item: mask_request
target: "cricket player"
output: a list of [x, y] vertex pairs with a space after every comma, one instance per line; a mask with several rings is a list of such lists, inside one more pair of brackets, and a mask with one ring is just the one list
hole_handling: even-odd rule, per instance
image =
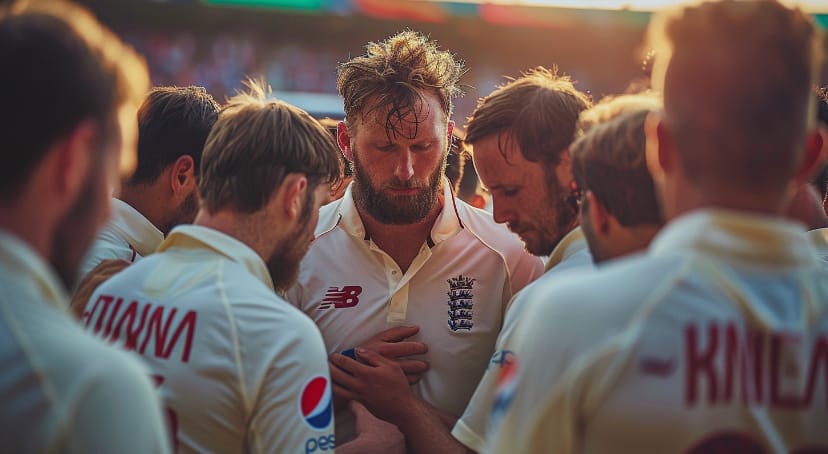
[[485, 452], [809, 452], [828, 448], [825, 365], [828, 360], [828, 276], [812, 252], [803, 227], [782, 217], [793, 188], [805, 182], [819, 164], [820, 141], [814, 126], [812, 87], [820, 64], [818, 32], [808, 15], [773, 1], [706, 2], [659, 14], [651, 24], [650, 35], [657, 51], [652, 85], [664, 94], [664, 112], [647, 120], [647, 159], [667, 222], [643, 255], [531, 289], [507, 365], [501, 369]]

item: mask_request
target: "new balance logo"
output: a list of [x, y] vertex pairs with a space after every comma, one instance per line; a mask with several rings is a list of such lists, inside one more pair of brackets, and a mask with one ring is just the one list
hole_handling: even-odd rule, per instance
[[321, 304], [318, 310], [323, 310], [332, 308], [345, 308], [357, 306], [359, 300], [358, 296], [362, 293], [362, 287], [358, 286], [343, 286], [341, 289], [337, 287], [329, 287]]

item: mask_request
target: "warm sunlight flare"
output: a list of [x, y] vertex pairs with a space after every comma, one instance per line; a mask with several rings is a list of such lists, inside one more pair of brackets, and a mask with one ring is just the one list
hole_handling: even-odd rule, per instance
[[[587, 9], [625, 9], [643, 11], [650, 11], [685, 3], [687, 1], [671, 0], [450, 0], [454, 2], [475, 3], [484, 3], [508, 5], [542, 6]], [[782, 3], [799, 5], [807, 11], [814, 13], [828, 13], [828, 0], [802, 0], [798, 1], [783, 1]], [[441, 2], [446, 0], [421, 0]]]

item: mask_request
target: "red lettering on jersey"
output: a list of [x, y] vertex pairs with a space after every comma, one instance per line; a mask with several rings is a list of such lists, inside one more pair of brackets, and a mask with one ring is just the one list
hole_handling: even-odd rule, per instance
[[[87, 330], [94, 321], [93, 333], [100, 333], [105, 322], [105, 329], [102, 334], [103, 338], [112, 342], [123, 340], [125, 349], [136, 351], [141, 354], [145, 354], [150, 341], [154, 341], [154, 350], [151, 354], [158, 358], [169, 359], [174, 349], [183, 338], [181, 361], [188, 362], [191, 353], [197, 317], [196, 311], [188, 311], [176, 323], [170, 337], [170, 332], [178, 312], [176, 308], [170, 310], [160, 305], [153, 310], [150, 303], [142, 304], [136, 301], [131, 301], [122, 312], [123, 298], [101, 294], [89, 314], [85, 314]], [[117, 302], [110, 312], [109, 308], [113, 301]], [[98, 313], [99, 303], [103, 303], [103, 309]], [[125, 339], [122, 334], [125, 327]], [[140, 309], [140, 317], [137, 316]]]
[[147, 345], [153, 334], [155, 338], [155, 349], [154, 356], [164, 359], [168, 359], [182, 332], [186, 327], [187, 331], [187, 335], [182, 355], [182, 362], [188, 362], [192, 344], [196, 320], [196, 313], [193, 311], [188, 311], [178, 326], [169, 342], [167, 342], [167, 336], [172, 322], [178, 310], [174, 307], [170, 312], [162, 326], [162, 320], [164, 316], [164, 306], [158, 306], [151, 316], [146, 329], [147, 334], [140, 348], [139, 353], [144, 354], [146, 350]]
[[[686, 370], [685, 381], [685, 402], [689, 407], [699, 403], [701, 385], [706, 387], [708, 405], [729, 404], [739, 398], [744, 405], [767, 405], [776, 409], [794, 411], [811, 408], [821, 373], [825, 389], [825, 407], [828, 408], [828, 338], [824, 334], [815, 338], [809, 352], [807, 343], [797, 334], [778, 332], [767, 333], [741, 330], [734, 321], [723, 325], [714, 322], [707, 325], [707, 342], [702, 345], [699, 335], [700, 328], [696, 325], [686, 325], [684, 332]], [[810, 354], [806, 363], [799, 363], [806, 352]], [[737, 382], [741, 390], [740, 396], [734, 396]]]
[[805, 394], [803, 397], [803, 405], [810, 407], [813, 400], [814, 392], [816, 387], [817, 377], [821, 364], [823, 375], [823, 381], [825, 388], [826, 408], [828, 408], [828, 338], [824, 334], [816, 340], [809, 364], [808, 373], [808, 377]]
[[362, 286], [344, 286], [340, 289], [336, 287], [330, 287], [326, 293], [318, 310], [328, 309], [332, 307], [337, 308], [345, 308], [357, 306], [359, 300], [358, 296], [362, 293]]
[[[734, 382], [737, 374], [740, 382], [742, 403], [747, 404], [761, 401], [762, 397], [763, 376], [762, 371], [763, 338], [760, 333], [753, 333], [746, 339], [739, 335], [737, 326], [733, 323], [729, 323], [725, 329], [725, 380], [722, 400], [729, 402], [733, 397]], [[749, 381], [752, 376], [753, 382]]]
[[717, 384], [718, 380], [714, 366], [714, 359], [718, 350], [718, 339], [719, 331], [714, 323], [708, 328], [708, 341], [707, 350], [703, 353], [699, 352], [697, 339], [698, 335], [696, 325], [690, 325], [685, 328], [686, 371], [685, 386], [686, 401], [688, 405], [694, 405], [697, 399], [699, 383], [697, 379], [700, 374], [706, 381], [706, 388], [708, 392], [708, 402], [713, 405], [717, 398]]
[[145, 324], [150, 305], [144, 305], [137, 328], [134, 324], [139, 304], [137, 301], [132, 301], [125, 311], [124, 311], [119, 320], [112, 335], [112, 339], [120, 339], [121, 331], [126, 322], [126, 334], [125, 349], [130, 350], [135, 350], [138, 338]]

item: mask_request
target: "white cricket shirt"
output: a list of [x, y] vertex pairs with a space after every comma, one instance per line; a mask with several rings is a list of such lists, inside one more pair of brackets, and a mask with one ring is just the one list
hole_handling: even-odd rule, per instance
[[304, 452], [311, 447], [318, 452], [334, 450], [332, 398], [326, 352], [318, 330], [310, 319], [276, 295], [265, 263], [252, 249], [234, 238], [209, 228], [189, 225], [175, 228], [156, 253], [134, 264], [101, 285], [92, 296], [83, 317], [87, 330], [122, 347], [142, 355], [157, 381], [180, 452]]
[[532, 287], [517, 327], [512, 357], [501, 371], [485, 452], [789, 452], [828, 445], [828, 274], [816, 257], [801, 225], [786, 220], [725, 211], [706, 210], [693, 212], [671, 222], [655, 237], [646, 254], [610, 264], [591, 273], [573, 273], [566, 279]]
[[808, 231], [808, 237], [818, 257], [825, 262], [828, 262], [828, 228], [822, 228]]
[[454, 198], [446, 182], [443, 197], [443, 208], [432, 229], [429, 240], [423, 245], [407, 271], [403, 274], [392, 258], [367, 238], [349, 186], [343, 198], [321, 208], [316, 238], [302, 263], [298, 283], [290, 291], [287, 298], [315, 321], [322, 333], [328, 351], [340, 351], [356, 347], [383, 330], [400, 325], [420, 325], [420, 332], [411, 339], [427, 343], [430, 350], [422, 358], [430, 363], [430, 369], [413, 389], [418, 396], [443, 411], [458, 416], [462, 413], [492, 354], [507, 302], [518, 291], [542, 273], [543, 265], [540, 259], [527, 253], [519, 237], [493, 221], [492, 215]]
[[69, 453], [167, 453], [169, 442], [162, 418], [159, 400], [149, 380], [146, 369], [136, 359], [101, 342], [84, 332], [67, 311], [68, 297], [51, 267], [26, 244], [11, 234], [0, 230], [0, 402], [0, 451], [18, 453], [64, 452]]
[[514, 297], [505, 316], [503, 327], [497, 339], [494, 353], [462, 416], [458, 420], [451, 433], [458, 440], [470, 449], [478, 452], [483, 449], [488, 419], [492, 406], [500, 369], [509, 359], [511, 352], [511, 338], [516, 321], [520, 318], [526, 294], [530, 289], [564, 273], [577, 270], [593, 270], [594, 264], [581, 227], [576, 227], [559, 242], [551, 254], [544, 274], [525, 288]]
[[139, 212], [127, 203], [112, 197], [111, 201], [112, 212], [109, 221], [98, 232], [94, 242], [82, 263], [79, 277], [83, 277], [104, 260], [113, 259], [120, 259], [133, 262], [154, 252], [164, 239], [164, 234]]

